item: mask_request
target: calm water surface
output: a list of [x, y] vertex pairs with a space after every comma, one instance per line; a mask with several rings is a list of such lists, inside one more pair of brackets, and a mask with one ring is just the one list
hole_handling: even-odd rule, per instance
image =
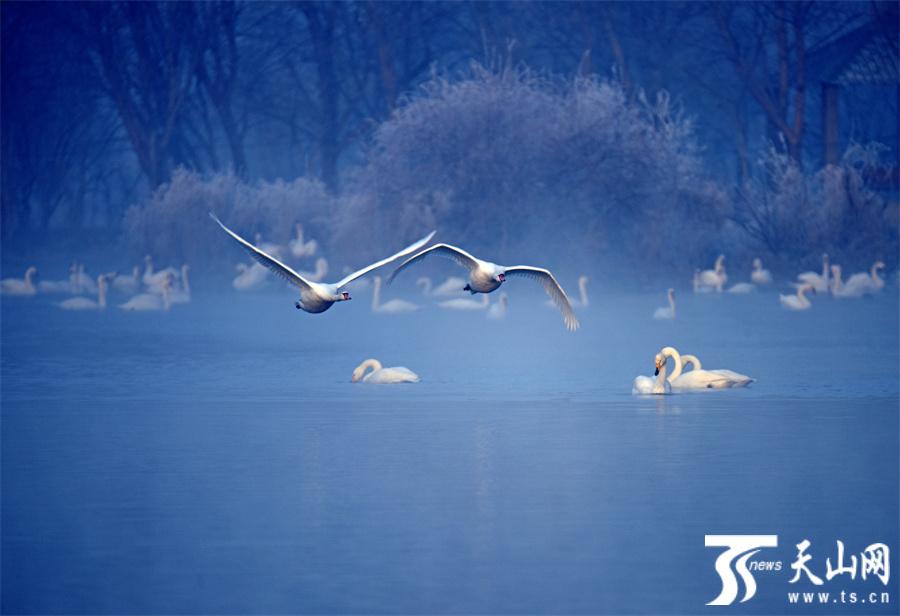
[[[811, 613], [787, 603], [788, 590], [891, 591], [891, 605], [831, 605], [829, 613], [898, 613], [898, 299], [895, 287], [872, 299], [841, 302], [819, 297], [808, 314], [782, 311], [775, 295], [682, 297], [676, 323], [655, 322], [649, 317], [664, 295], [596, 295], [577, 334], [566, 333], [557, 314], [510, 285], [510, 315], [502, 322], [430, 308], [402, 318], [370, 313], [366, 292], [318, 317], [297, 312], [287, 291], [248, 297], [206, 297], [166, 314], [78, 314], [61, 312], [47, 299], [2, 298], [2, 611], [6, 613], [705, 613], [722, 586], [712, 566], [720, 550], [703, 547], [705, 534], [778, 534], [780, 547], [760, 552], [759, 560], [783, 561], [783, 571], [758, 574], [755, 598], [724, 610], [739, 613]], [[700, 355], [706, 368], [731, 368], [759, 379], [750, 389], [643, 398], [630, 396], [631, 379], [653, 371], [653, 355], [664, 344]], [[811, 540], [809, 568], [824, 579], [827, 556], [835, 563], [837, 539], [856, 555], [872, 542], [891, 546], [891, 583], [838, 576], [821, 587], [788, 583], [797, 542]], [[419, 372], [421, 384], [396, 386], [351, 385], [350, 371], [367, 356]]]

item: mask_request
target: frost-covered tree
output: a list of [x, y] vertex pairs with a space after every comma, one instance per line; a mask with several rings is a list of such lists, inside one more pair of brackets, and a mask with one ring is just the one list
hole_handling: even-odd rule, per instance
[[685, 269], [685, 263], [720, 248], [708, 244], [728, 212], [727, 196], [703, 175], [690, 121], [681, 115], [664, 92], [650, 100], [641, 95], [629, 99], [618, 82], [581, 78], [569, 81], [548, 78], [525, 69], [488, 70], [476, 63], [462, 80], [433, 77], [376, 129], [367, 165], [352, 183], [359, 197], [344, 203], [338, 231], [353, 234], [364, 226], [377, 229], [392, 241], [436, 225], [443, 239], [460, 243], [500, 259], [530, 256], [540, 241], [542, 253], [550, 247], [563, 247], [564, 257], [586, 265], [599, 256], [644, 272], [675, 267]]

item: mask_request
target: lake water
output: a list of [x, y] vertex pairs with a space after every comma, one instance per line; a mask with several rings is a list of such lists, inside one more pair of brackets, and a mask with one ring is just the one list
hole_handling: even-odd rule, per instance
[[[831, 604], [827, 613], [898, 613], [898, 378], [898, 292], [893, 286], [876, 298], [842, 302], [819, 296], [806, 314], [783, 311], [774, 292], [742, 297], [681, 295], [676, 322], [654, 322], [650, 316], [665, 294], [606, 295], [598, 288], [574, 335], [524, 281], [507, 284], [511, 310], [504, 322], [430, 307], [407, 317], [371, 314], [366, 293], [319, 316], [295, 311], [291, 292], [276, 289], [256, 296], [205, 295], [166, 314], [66, 314], [45, 298], [2, 298], [2, 612], [7, 613], [171, 613], [810, 613], [824, 608], [791, 606], [788, 591], [856, 592], [865, 602]], [[700, 356], [706, 368], [730, 368], [758, 379], [749, 389], [651, 397], [630, 396], [633, 376], [653, 373], [653, 355], [665, 344]], [[726, 608], [705, 607], [722, 589], [713, 565], [722, 548], [703, 547], [705, 534], [777, 534], [779, 547], [763, 549], [754, 560], [781, 562], [781, 571], [755, 573], [757, 596]], [[841, 539], [849, 557], [880, 541], [890, 549], [890, 583], [843, 574], [814, 587], [807, 578], [790, 585], [798, 542], [810, 540], [808, 567], [823, 580]], [[420, 373], [420, 384], [387, 386], [350, 384], [350, 371], [367, 356]], [[891, 593], [888, 605], [868, 602], [870, 591]]]

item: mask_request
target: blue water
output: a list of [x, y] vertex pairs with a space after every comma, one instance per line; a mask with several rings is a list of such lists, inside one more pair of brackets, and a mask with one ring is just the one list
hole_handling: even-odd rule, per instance
[[[2, 298], [2, 613], [714, 613], [811, 613], [822, 610], [788, 605], [789, 590], [891, 592], [889, 605], [831, 604], [826, 613], [898, 613], [898, 405], [898, 290], [890, 288], [877, 298], [842, 302], [819, 296], [808, 313], [786, 313], [771, 292], [747, 297], [681, 295], [677, 322], [655, 322], [649, 317], [665, 295], [608, 295], [598, 289], [575, 335], [523, 285], [509, 285], [510, 313], [503, 322], [430, 308], [409, 316], [372, 315], [365, 292], [319, 316], [297, 312], [290, 293], [276, 288], [257, 296], [207, 295], [165, 314], [66, 314], [45, 298]], [[642, 398], [629, 395], [633, 376], [653, 373], [653, 356], [663, 344], [699, 355], [707, 368], [732, 368], [759, 380], [748, 389]], [[759, 552], [757, 559], [783, 562], [781, 572], [756, 573], [757, 596], [726, 608], [706, 607], [722, 587], [712, 565], [721, 550], [703, 547], [705, 534], [778, 534], [779, 545]], [[821, 587], [789, 583], [797, 542], [811, 540], [809, 568], [824, 579], [826, 557], [836, 562], [836, 539], [844, 542], [848, 555], [879, 541], [891, 546], [891, 582], [838, 576]], [[395, 386], [352, 385], [350, 371], [367, 356], [409, 367], [423, 377], [420, 384]]]

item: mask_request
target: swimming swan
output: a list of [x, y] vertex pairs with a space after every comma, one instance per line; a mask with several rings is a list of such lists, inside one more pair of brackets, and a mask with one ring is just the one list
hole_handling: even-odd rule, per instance
[[772, 283], [772, 276], [770, 272], [762, 267], [762, 262], [760, 258], [755, 258], [753, 261], [753, 270], [751, 274], [751, 281], [757, 285], [767, 285]]
[[453, 276], [449, 277], [442, 283], [436, 287], [433, 287], [431, 279], [424, 276], [417, 279], [416, 284], [423, 288], [423, 295], [438, 297], [447, 297], [459, 295], [465, 291], [466, 281], [462, 278]]
[[4, 295], [27, 296], [32, 296], [36, 294], [37, 290], [34, 284], [33, 279], [37, 272], [37, 268], [33, 266], [26, 269], [23, 279], [8, 278], [0, 281], [0, 291]]
[[886, 268], [885, 262], [880, 261], [876, 261], [873, 265], [870, 273], [863, 272], [854, 274], [844, 284], [841, 278], [841, 267], [837, 265], [832, 266], [833, 278], [832, 291], [835, 296], [841, 298], [854, 297], [858, 297], [869, 294], [874, 294], [879, 292], [883, 289], [885, 284], [883, 279], [878, 274], [879, 270]]
[[285, 279], [300, 290], [300, 298], [295, 304], [296, 308], [311, 313], [320, 313], [329, 309], [334, 303], [350, 300], [350, 293], [341, 289], [353, 281], [394, 260], [417, 250], [426, 244], [434, 235], [435, 231], [411, 245], [392, 255], [348, 275], [336, 283], [325, 283], [310, 281], [304, 278], [292, 269], [248, 242], [226, 227], [211, 211], [209, 216], [229, 235], [236, 241], [257, 261]]
[[675, 299], [675, 293], [673, 288], [668, 288], [667, 295], [669, 306], [667, 307], [658, 307], [653, 314], [653, 318], [659, 320], [668, 320], [675, 319], [676, 314]]
[[83, 311], [84, 310], [101, 310], [105, 309], [107, 305], [108, 275], [103, 274], [97, 277], [98, 298], [97, 301], [83, 297], [77, 297], [66, 299], [59, 304], [59, 307], [65, 310]]
[[138, 291], [141, 283], [140, 270], [139, 266], [135, 265], [133, 268], [131, 276], [125, 276], [119, 275], [114, 278], [112, 282], [113, 288], [125, 294], [132, 294]]
[[[408, 382], [413, 383], [421, 381], [419, 376], [407, 368], [402, 366], [396, 367], [383, 368], [381, 363], [375, 359], [367, 359], [360, 364], [352, 373], [351, 382], [359, 382], [376, 384], [403, 383]], [[365, 374], [370, 367], [372, 372]]]
[[722, 291], [724, 285], [727, 280], [727, 276], [724, 265], [725, 256], [720, 254], [717, 258], [714, 265], [714, 269], [710, 270], [705, 270], [698, 273], [695, 286], [699, 289], [714, 289], [718, 292]]
[[441, 308], [461, 311], [484, 310], [489, 307], [489, 298], [487, 294], [482, 294], [482, 301], [478, 301], [470, 298], [456, 298], [439, 302], [438, 304]]
[[301, 224], [297, 222], [295, 229], [297, 236], [289, 241], [288, 246], [291, 253], [295, 258], [299, 258], [312, 256], [316, 253], [318, 245], [316, 240], [312, 239], [308, 241], [304, 241], [304, 231]]
[[779, 297], [782, 306], [787, 309], [797, 311], [806, 310], [811, 307], [811, 303], [805, 295], [806, 292], [816, 292], [812, 284], [805, 283], [799, 286], [795, 295], [786, 295], [780, 294]]
[[742, 283], [737, 283], [728, 289], [726, 293], [735, 294], [748, 294], [753, 292], [757, 289], [754, 284], [745, 282], [740, 282]]
[[655, 378], [644, 376], [638, 376], [633, 380], [632, 395], [650, 394], [657, 395], [669, 394], [672, 391], [670, 383], [666, 376], [667, 370], [667, 358], [671, 357], [676, 365], [672, 375], [676, 377], [681, 374], [682, 369], [680, 356], [674, 348], [670, 347], [664, 347], [655, 357]]
[[692, 365], [692, 370], [683, 372], [679, 377], [669, 380], [673, 390], [727, 389], [731, 388], [746, 387], [755, 380], [750, 377], [727, 369], [704, 370], [700, 361], [695, 355], [685, 355], [679, 356], [683, 366]]
[[161, 286], [162, 294], [144, 293], [135, 296], [126, 302], [119, 305], [120, 309], [128, 311], [168, 311], [171, 305], [170, 298], [170, 287], [173, 277], [170, 271]]
[[509, 267], [496, 264], [478, 259], [459, 248], [441, 243], [430, 247], [409, 258], [396, 268], [389, 278], [389, 283], [403, 270], [429, 256], [438, 255], [451, 259], [469, 271], [468, 284], [463, 288], [472, 294], [479, 293], [489, 293], [499, 288], [506, 280], [507, 276], [521, 276], [531, 278], [539, 282], [561, 312], [567, 329], [573, 331], [578, 328], [579, 323], [567, 295], [549, 270], [525, 265]]
[[497, 302], [491, 305], [488, 310], [487, 317], [491, 319], [498, 320], [505, 318], [508, 310], [508, 296], [505, 292], [501, 292]]
[[419, 309], [419, 305], [400, 299], [393, 299], [381, 304], [381, 297], [382, 280], [379, 275], [374, 278], [374, 285], [371, 309], [374, 312], [392, 314], [409, 313]]
[[329, 267], [328, 262], [324, 257], [320, 257], [316, 260], [314, 272], [300, 272], [298, 273], [308, 281], [317, 282], [322, 280], [327, 274]]
[[821, 275], [815, 272], [809, 271], [797, 275], [797, 279], [802, 283], [811, 284], [817, 293], [826, 293], [830, 291], [831, 282], [830, 278], [829, 255], [826, 253], [822, 255], [823, 270]]

